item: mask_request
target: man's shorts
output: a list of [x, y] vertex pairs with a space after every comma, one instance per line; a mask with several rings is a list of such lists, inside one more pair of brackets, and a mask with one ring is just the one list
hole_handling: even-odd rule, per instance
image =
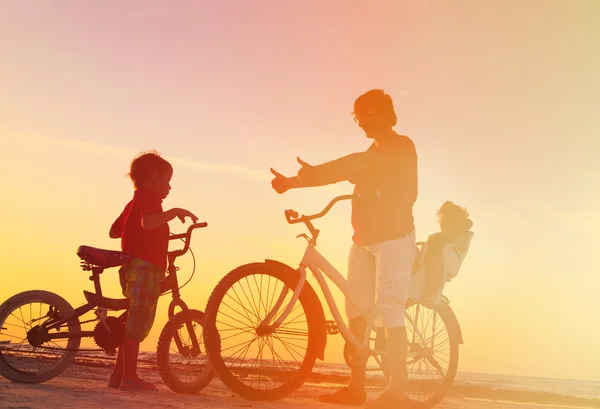
[[415, 231], [402, 238], [365, 246], [352, 245], [348, 260], [348, 269], [347, 280], [349, 285], [350, 297], [355, 301], [356, 306], [347, 299], [345, 303], [347, 318], [351, 319], [360, 316], [358, 307], [369, 314], [375, 306], [375, 326], [389, 328], [405, 326], [404, 312], [409, 292], [410, 281], [416, 250]]
[[148, 335], [153, 324], [155, 317], [158, 299], [160, 294], [161, 283], [165, 277], [165, 271], [153, 264], [138, 258], [133, 258], [130, 263], [122, 267], [119, 272], [121, 285], [123, 289], [123, 295], [129, 299], [129, 307], [125, 331], [125, 335], [129, 338], [142, 342]]

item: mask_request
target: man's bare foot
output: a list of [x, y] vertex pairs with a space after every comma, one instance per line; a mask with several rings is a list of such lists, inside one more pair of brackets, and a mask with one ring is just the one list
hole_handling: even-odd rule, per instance
[[363, 405], [366, 400], [366, 391], [347, 387], [345, 387], [332, 394], [319, 396], [319, 399], [321, 402], [328, 403], [346, 405]]
[[120, 390], [129, 391], [158, 391], [158, 388], [153, 384], [138, 378], [132, 380], [128, 379], [124, 379], [121, 381]]

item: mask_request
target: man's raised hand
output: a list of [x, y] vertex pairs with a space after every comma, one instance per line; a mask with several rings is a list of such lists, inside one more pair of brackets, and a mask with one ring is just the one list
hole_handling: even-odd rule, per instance
[[297, 160], [301, 167], [297, 174], [299, 180], [303, 182], [305, 182], [313, 177], [314, 177], [314, 172], [315, 166], [309, 164], [298, 157], [297, 156]]
[[270, 168], [271, 173], [275, 176], [272, 180], [271, 184], [273, 188], [277, 193], [281, 194], [285, 192], [290, 188], [288, 180], [288, 178], [276, 171], [272, 168]]

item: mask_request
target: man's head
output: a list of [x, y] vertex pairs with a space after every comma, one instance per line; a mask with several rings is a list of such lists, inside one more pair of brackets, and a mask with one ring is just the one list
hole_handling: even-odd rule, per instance
[[397, 122], [397, 117], [395, 113], [392, 98], [381, 89], [373, 89], [363, 94], [356, 99], [354, 105], [354, 119], [365, 132], [368, 138], [374, 138], [379, 134], [387, 133]]

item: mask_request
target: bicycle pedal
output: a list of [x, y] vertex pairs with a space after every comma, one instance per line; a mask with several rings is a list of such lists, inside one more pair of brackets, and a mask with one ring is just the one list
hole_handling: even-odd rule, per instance
[[107, 317], [107, 308], [103, 307], [98, 307], [94, 313], [99, 321], [105, 321]]
[[325, 320], [326, 332], [329, 335], [335, 335], [339, 333], [339, 329], [335, 321], [331, 320], [327, 320], [326, 322]]

